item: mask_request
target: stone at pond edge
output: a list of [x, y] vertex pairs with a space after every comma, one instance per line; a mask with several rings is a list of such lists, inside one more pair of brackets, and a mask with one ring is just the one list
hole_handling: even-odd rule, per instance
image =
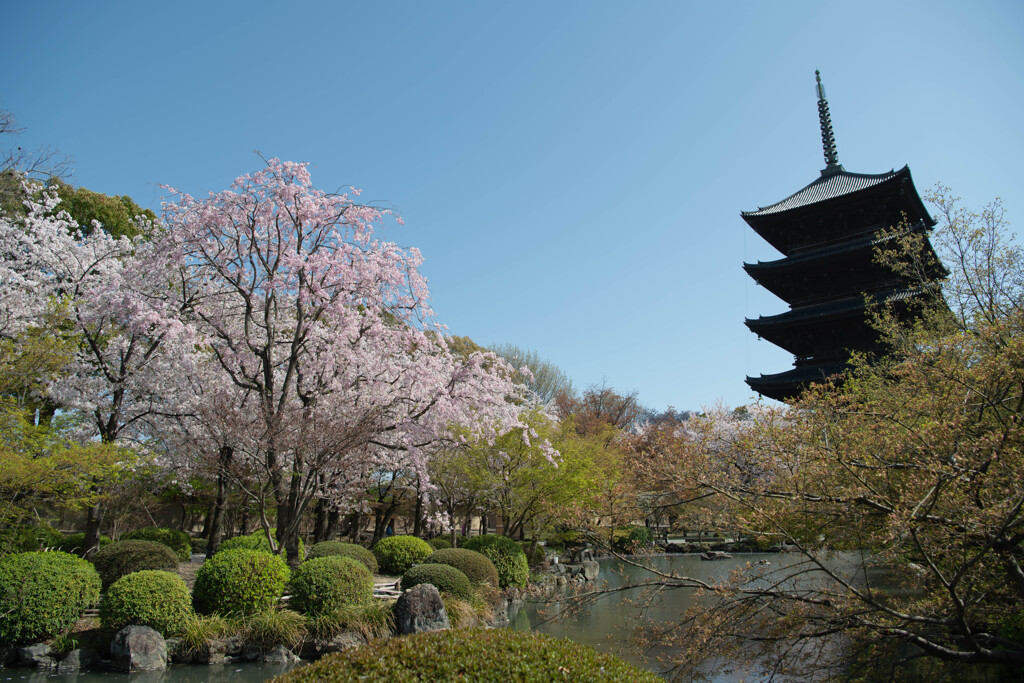
[[70, 673], [82, 669], [88, 669], [96, 667], [102, 660], [101, 656], [93, 649], [86, 647], [82, 647], [68, 653], [57, 665], [57, 674]]
[[0, 645], [0, 667], [6, 667], [14, 664], [18, 662], [19, 656], [17, 647], [10, 645]]
[[44, 643], [37, 643], [31, 645], [25, 646], [18, 649], [18, 657], [22, 665], [38, 668], [52, 668], [56, 666], [56, 661], [50, 646]]
[[279, 644], [264, 653], [260, 659], [262, 662], [270, 664], [280, 664], [291, 663], [299, 661], [299, 657], [284, 645]]
[[402, 635], [446, 629], [450, 628], [450, 622], [437, 588], [431, 584], [420, 584], [403, 592], [396, 602], [394, 609], [398, 633]]
[[163, 637], [150, 627], [134, 625], [129, 625], [117, 632], [110, 647], [112, 667], [116, 670], [126, 672], [156, 671], [165, 669], [167, 665], [167, 648]]
[[586, 560], [582, 562], [582, 574], [587, 581], [593, 581], [597, 579], [599, 574], [600, 566], [598, 562], [593, 560]]

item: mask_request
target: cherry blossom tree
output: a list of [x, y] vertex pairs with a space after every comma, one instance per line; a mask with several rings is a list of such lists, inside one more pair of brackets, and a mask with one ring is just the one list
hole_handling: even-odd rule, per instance
[[164, 209], [164, 231], [157, 248], [178, 258], [177, 294], [191, 328], [216, 366], [219, 381], [238, 390], [232, 410], [242, 416], [234, 422], [243, 431], [229, 433], [235, 453], [252, 472], [261, 472], [277, 511], [277, 540], [296, 562], [299, 523], [309, 503], [322, 497], [343, 498], [353, 490], [352, 481], [387, 466], [388, 459], [407, 461], [410, 468], [426, 479], [426, 463], [439, 441], [454, 438], [456, 428], [473, 438], [491, 439], [519, 423], [516, 402], [520, 391], [510, 380], [511, 368], [491, 354], [473, 354], [462, 360], [451, 353], [429, 307], [426, 281], [419, 272], [420, 253], [374, 238], [374, 228], [391, 212], [355, 203], [356, 192], [333, 194], [314, 188], [306, 165], [271, 159], [262, 170], [238, 178], [230, 189], [199, 200], [176, 190]]

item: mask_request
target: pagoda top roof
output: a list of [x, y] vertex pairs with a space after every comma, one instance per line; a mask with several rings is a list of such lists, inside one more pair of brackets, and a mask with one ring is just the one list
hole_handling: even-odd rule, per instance
[[894, 170], [880, 174], [863, 174], [847, 172], [840, 165], [832, 169], [826, 169], [819, 178], [790, 196], [774, 204], [751, 211], [740, 212], [744, 218], [764, 216], [781, 213], [848, 195], [886, 182], [904, 174], [909, 176], [909, 169], [906, 165], [898, 171]]

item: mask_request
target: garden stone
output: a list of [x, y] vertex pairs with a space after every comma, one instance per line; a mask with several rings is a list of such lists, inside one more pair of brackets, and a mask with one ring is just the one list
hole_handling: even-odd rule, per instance
[[587, 581], [593, 581], [598, 578], [600, 567], [599, 563], [593, 560], [586, 560], [582, 562], [582, 574]]
[[226, 650], [227, 644], [225, 639], [215, 639], [208, 641], [192, 652], [192, 661], [201, 664], [209, 664], [222, 663], [227, 661], [227, 657]]
[[241, 636], [236, 635], [230, 636], [225, 640], [225, 654], [232, 656], [238, 656], [241, 654], [244, 644], [244, 640]]
[[283, 664], [296, 662], [300, 659], [290, 649], [283, 645], [279, 644], [265, 652], [261, 658], [262, 662], [270, 664]]
[[253, 644], [246, 644], [243, 648], [241, 655], [242, 659], [247, 662], [253, 662], [258, 660], [263, 653], [262, 649]]
[[87, 647], [83, 647], [70, 651], [57, 665], [57, 673], [60, 674], [73, 672], [82, 669], [88, 669], [93, 668], [102, 661], [100, 655], [93, 649]]
[[167, 665], [167, 649], [165, 640], [160, 634], [150, 627], [134, 625], [129, 625], [117, 632], [111, 645], [111, 662], [114, 669], [119, 671], [128, 672], [156, 671], [165, 669]]
[[403, 592], [396, 602], [394, 609], [398, 633], [402, 635], [439, 630], [449, 629], [451, 625], [439, 593], [436, 587], [429, 583], [418, 585]]
[[175, 663], [191, 663], [192, 659], [190, 654], [182, 641], [178, 638], [165, 638], [165, 644], [168, 655], [168, 661]]
[[31, 645], [25, 646], [18, 649], [18, 654], [20, 661], [23, 665], [30, 666], [37, 668], [52, 668], [57, 665], [50, 646], [44, 643], [37, 643]]

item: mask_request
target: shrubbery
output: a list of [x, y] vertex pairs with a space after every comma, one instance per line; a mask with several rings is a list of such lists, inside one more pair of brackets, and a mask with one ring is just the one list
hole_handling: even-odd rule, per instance
[[[269, 542], [264, 531], [260, 530], [248, 535], [235, 537], [222, 541], [219, 545], [216, 552], [240, 548], [253, 550], [257, 550], [268, 553], [273, 553]], [[305, 558], [305, 545], [301, 538], [298, 540], [298, 551], [300, 560]], [[271, 535], [275, 535], [276, 529], [271, 528]]]
[[64, 541], [64, 535], [55, 529], [46, 524], [14, 530], [0, 531], [0, 549], [16, 552], [29, 552], [55, 548], [59, 548]]
[[651, 541], [651, 531], [646, 527], [631, 525], [617, 527], [613, 532], [612, 548], [621, 553], [633, 553], [649, 545]]
[[145, 570], [176, 570], [179, 563], [178, 557], [173, 550], [166, 545], [155, 541], [137, 540], [127, 540], [116, 542], [102, 548], [90, 558], [102, 580], [103, 588], [106, 589], [123, 576], [135, 572]]
[[180, 633], [192, 613], [191, 598], [187, 587], [180, 575], [160, 570], [145, 570], [123, 576], [111, 585], [101, 605], [100, 616], [102, 626], [113, 633], [130, 624], [149, 626], [166, 637]]
[[473, 594], [470, 581], [464, 573], [455, 567], [444, 564], [423, 564], [410, 568], [401, 578], [401, 589], [408, 589], [421, 584], [432, 584], [441, 592], [466, 600], [472, 599]]
[[203, 613], [252, 615], [276, 604], [283, 593], [289, 578], [288, 567], [280, 556], [257, 550], [238, 548], [218, 552], [200, 567], [193, 590], [193, 603], [196, 610]]
[[305, 681], [343, 681], [376, 680], [394, 683], [459, 680], [496, 682], [513, 681], [591, 681], [655, 683], [661, 681], [655, 674], [629, 664], [615, 656], [572, 641], [529, 632], [500, 629], [456, 629], [430, 632], [378, 641], [340, 653], [329, 655], [310, 665], [297, 668], [277, 679], [281, 683]]
[[372, 574], [376, 574], [378, 570], [378, 564], [375, 555], [366, 548], [360, 545], [338, 541], [326, 541], [315, 544], [310, 550], [309, 559], [337, 555], [351, 557], [363, 563]]
[[190, 536], [186, 533], [177, 529], [154, 527], [147, 527], [132, 531], [122, 535], [120, 540], [145, 540], [163, 543], [172, 549], [176, 554], [179, 560], [185, 562], [190, 560], [192, 549]]
[[529, 577], [529, 568], [526, 555], [516, 542], [507, 537], [494, 534], [488, 534], [470, 538], [463, 544], [462, 548], [476, 551], [488, 557], [494, 564], [499, 576], [499, 588], [513, 587], [525, 587]]
[[0, 642], [14, 645], [34, 642], [59, 634], [72, 626], [85, 608], [98, 601], [101, 581], [94, 567], [85, 560], [60, 551], [54, 552], [33, 552], [13, 554], [0, 559]]
[[452, 548], [452, 544], [448, 539], [439, 536], [429, 540], [428, 543], [431, 547], [437, 550], [447, 549]]
[[451, 548], [437, 551], [428, 557], [426, 563], [433, 564], [448, 565], [459, 570], [467, 576], [471, 582], [478, 584], [489, 584], [495, 588], [499, 588], [500, 580], [497, 570], [493, 562], [486, 556], [478, 552], [461, 548]]
[[[84, 542], [85, 536], [84, 532], [78, 532], [64, 536], [57, 546], [58, 550], [81, 556], [84, 551]], [[99, 541], [99, 547], [102, 548], [112, 543], [112, 540], [107, 536], [101, 535]]]
[[372, 600], [374, 586], [372, 575], [365, 566], [355, 558], [341, 555], [328, 555], [307, 560], [296, 569], [291, 580], [291, 607], [300, 612], [315, 616], [336, 610], [342, 607]]
[[424, 562], [434, 551], [426, 541], [414, 536], [401, 535], [386, 538], [378, 542], [372, 550], [377, 559], [380, 570], [383, 574], [398, 575], [403, 575], [412, 565]]
[[520, 546], [527, 557], [528, 565], [531, 570], [542, 570], [547, 568], [547, 558], [545, 548], [534, 542], [520, 542]]

